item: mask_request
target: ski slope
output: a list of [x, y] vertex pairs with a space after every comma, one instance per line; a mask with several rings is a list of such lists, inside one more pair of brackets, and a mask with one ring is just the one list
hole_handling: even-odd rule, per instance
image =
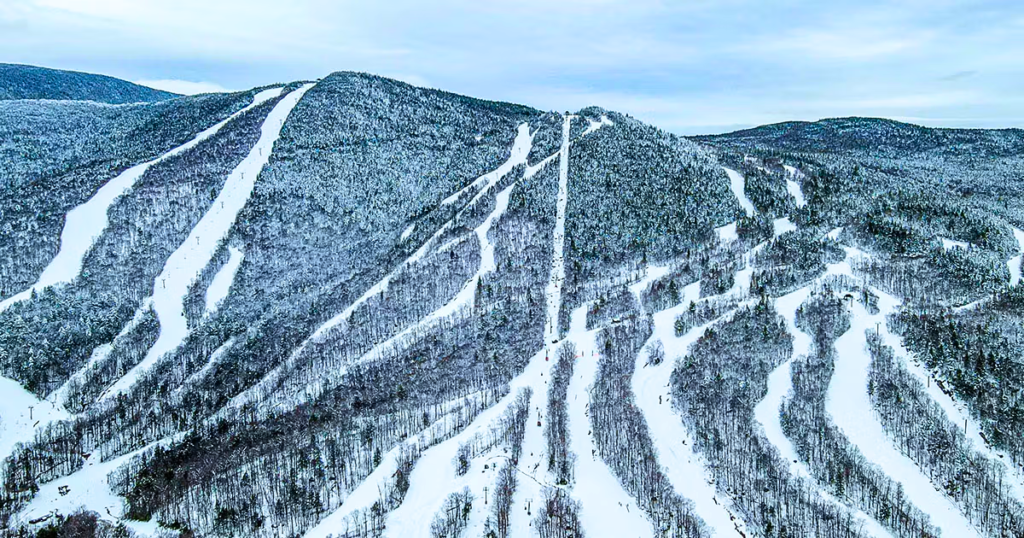
[[738, 172], [729, 168], [723, 167], [730, 181], [730, 188], [737, 200], [748, 216], [753, 216], [757, 211], [745, 193], [745, 181], [742, 175]]
[[1021, 271], [1022, 257], [1024, 257], [1024, 231], [1023, 231], [1015, 227], [1012, 230], [1014, 237], [1018, 244], [1019, 254], [1011, 258], [1008, 262], [1008, 267], [1010, 274], [1010, 286], [1017, 286], [1021, 279]]
[[56, 397], [52, 396], [46, 400], [41, 400], [15, 380], [0, 376], [0, 437], [0, 463], [13, 453], [15, 446], [19, 443], [27, 443], [33, 441], [35, 432], [54, 421], [68, 419], [68, 414]]
[[261, 104], [280, 95], [283, 88], [263, 90], [255, 95], [251, 104], [220, 122], [196, 135], [193, 139], [153, 160], [131, 167], [106, 183], [87, 201], [67, 213], [61, 235], [59, 252], [42, 272], [38, 281], [26, 290], [0, 302], [0, 313], [14, 304], [30, 298], [33, 291], [40, 291], [48, 287], [71, 282], [80, 274], [83, 261], [86, 255], [108, 226], [108, 210], [117, 199], [131, 190], [139, 178], [152, 166], [191, 149], [215, 134], [229, 122]]
[[561, 294], [565, 276], [564, 259], [565, 222], [568, 192], [568, 177], [571, 123], [575, 116], [565, 115], [563, 122], [563, 134], [560, 152], [558, 190], [556, 206], [556, 222], [553, 237], [553, 252], [551, 276], [545, 293], [547, 302], [545, 341], [558, 340], [558, 327], [559, 311], [561, 307]]
[[946, 238], [940, 238], [941, 243], [944, 250], [950, 250], [955, 248], [959, 248], [964, 250], [968, 250], [968, 243], [962, 241], [954, 240]]
[[788, 165], [784, 165], [784, 168], [787, 174], [786, 181], [787, 190], [794, 199], [797, 207], [804, 207], [807, 203], [802, 191], [801, 186], [793, 179], [801, 176], [801, 172], [794, 167]]
[[215, 312], [220, 302], [226, 298], [233, 282], [238, 269], [243, 261], [244, 255], [242, 251], [233, 246], [229, 248], [229, 260], [218, 270], [206, 291], [205, 298], [205, 303], [204, 316], [209, 316]]
[[115, 396], [131, 387], [140, 375], [152, 367], [160, 357], [178, 347], [189, 334], [183, 305], [188, 290], [215, 255], [221, 241], [225, 237], [252, 193], [257, 178], [269, 159], [274, 145], [289, 114], [312, 84], [306, 84], [287, 95], [276, 105], [263, 122], [259, 139], [239, 165], [231, 172], [219, 194], [184, 242], [171, 255], [154, 281], [151, 305], [160, 323], [160, 335], [142, 361], [104, 392], [103, 398]]
[[939, 492], [913, 461], [899, 452], [887, 437], [874, 411], [867, 392], [868, 374], [871, 358], [868, 351], [865, 332], [885, 324], [885, 318], [883, 314], [870, 315], [858, 301], [853, 303], [850, 329], [834, 343], [837, 354], [834, 373], [828, 388], [826, 407], [834, 422], [854, 446], [871, 462], [877, 465], [890, 477], [902, 485], [908, 500], [930, 516], [932, 523], [943, 530], [943, 536], [968, 537], [980, 536], [952, 502]]
[[587, 304], [572, 312], [570, 334], [566, 337], [576, 343], [578, 355], [568, 389], [567, 402], [571, 450], [576, 456], [572, 496], [580, 502], [579, 520], [586, 536], [590, 538], [612, 538], [653, 537], [653, 529], [644, 512], [637, 506], [636, 501], [621, 485], [597, 451], [592, 434], [592, 425], [589, 418], [590, 390], [597, 373], [600, 356], [596, 351], [595, 338], [598, 331], [586, 331]]
[[672, 405], [669, 380], [677, 359], [686, 355], [690, 346], [703, 334], [706, 328], [718, 322], [721, 318], [692, 329], [681, 337], [675, 337], [674, 324], [676, 316], [686, 310], [690, 303], [698, 300], [700, 286], [699, 282], [684, 287], [681, 305], [654, 314], [654, 331], [649, 341], [660, 339], [665, 348], [665, 358], [659, 365], [648, 365], [646, 347], [638, 356], [631, 387], [638, 406], [645, 419], [658, 457], [658, 461], [676, 493], [694, 503], [694, 511], [713, 531], [715, 537], [742, 536], [746, 529], [743, 522], [734, 516], [729, 509], [730, 499], [719, 496], [708, 474], [706, 459], [694, 450], [693, 437]]

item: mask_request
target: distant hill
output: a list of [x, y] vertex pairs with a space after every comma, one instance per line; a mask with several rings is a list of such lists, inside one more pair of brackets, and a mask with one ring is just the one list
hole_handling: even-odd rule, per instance
[[0, 64], [0, 100], [37, 99], [92, 101], [113, 104], [162, 101], [179, 95], [150, 88], [107, 76], [60, 70], [17, 64]]

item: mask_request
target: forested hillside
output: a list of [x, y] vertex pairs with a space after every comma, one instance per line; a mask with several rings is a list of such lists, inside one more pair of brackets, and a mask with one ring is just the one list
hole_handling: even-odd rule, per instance
[[0, 64], [0, 100], [42, 99], [49, 100], [91, 101], [96, 103], [119, 104], [154, 102], [178, 97], [177, 94], [142, 86], [108, 76], [14, 64]]
[[522, 537], [1024, 537], [1024, 364], [1019, 343], [1024, 215], [1020, 132], [942, 130], [863, 118], [780, 124], [724, 135], [683, 139], [618, 112], [592, 107], [564, 114], [430, 90], [363, 73], [339, 72], [316, 81], [124, 106], [64, 101], [9, 100], [0, 107], [0, 346], [0, 527], [11, 536]]

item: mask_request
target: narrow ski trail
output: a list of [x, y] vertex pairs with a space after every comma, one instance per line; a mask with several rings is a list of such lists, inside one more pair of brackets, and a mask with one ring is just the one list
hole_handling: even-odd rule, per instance
[[722, 320], [724, 316], [690, 330], [681, 337], [675, 337], [674, 326], [675, 317], [686, 309], [690, 302], [696, 302], [700, 294], [700, 282], [684, 287], [681, 305], [654, 314], [654, 331], [650, 340], [660, 339], [665, 347], [665, 358], [659, 365], [646, 364], [646, 353], [640, 353], [631, 383], [636, 402], [645, 419], [658, 456], [658, 461], [677, 494], [694, 503], [694, 512], [713, 530], [716, 537], [743, 536], [747, 529], [742, 521], [731, 513], [728, 506], [732, 503], [728, 498], [720, 497], [708, 473], [708, 463], [701, 454], [695, 452], [693, 437], [672, 405], [670, 382], [671, 374], [677, 359], [686, 355], [690, 346], [700, 338], [708, 327]]
[[748, 216], [752, 216], [756, 213], [756, 209], [745, 193], [745, 182], [744, 178], [738, 171], [728, 168], [723, 167], [730, 181], [730, 188], [737, 200]]
[[802, 173], [793, 166], [783, 165], [787, 175], [786, 180], [786, 186], [789, 193], [795, 200], [797, 207], [804, 207], [807, 203], [802, 191], [800, 184], [795, 181], [795, 178], [799, 178]]
[[191, 149], [215, 134], [231, 121], [259, 105], [280, 95], [284, 88], [275, 88], [262, 91], [255, 95], [251, 104], [211, 127], [201, 132], [188, 142], [150, 161], [131, 167], [106, 183], [87, 201], [67, 213], [61, 235], [59, 251], [41, 274], [38, 281], [28, 289], [0, 302], [0, 312], [19, 302], [30, 298], [33, 291], [37, 292], [52, 286], [69, 283], [80, 275], [84, 258], [95, 242], [105, 231], [109, 223], [107, 212], [116, 200], [130, 191], [141, 176], [152, 166]]
[[572, 487], [572, 496], [580, 502], [579, 518], [586, 536], [590, 538], [616, 538], [653, 537], [653, 529], [645, 514], [638, 506], [635, 499], [624, 489], [598, 452], [593, 439], [591, 422], [589, 418], [590, 392], [597, 375], [600, 357], [596, 351], [595, 339], [598, 331], [586, 331], [587, 304], [572, 312], [570, 334], [566, 336], [577, 345], [578, 354], [568, 391], [567, 402], [571, 450], [576, 456], [575, 481]]
[[222, 239], [226, 236], [241, 210], [248, 201], [260, 173], [269, 160], [274, 145], [279, 137], [285, 120], [302, 97], [314, 84], [306, 84], [285, 96], [266, 117], [262, 125], [260, 138], [239, 165], [231, 172], [219, 194], [184, 242], [167, 260], [161, 273], [154, 280], [153, 293], [149, 300], [160, 324], [160, 335], [142, 361], [105, 391], [102, 398], [112, 397], [130, 388], [141, 375], [152, 367], [160, 357], [178, 347], [187, 338], [188, 330], [183, 304], [189, 289], [216, 253]]
[[205, 294], [205, 300], [204, 317], [208, 317], [214, 313], [221, 302], [227, 297], [235, 276], [244, 258], [243, 252], [234, 246], [228, 248], [229, 252], [229, 259], [216, 273]]

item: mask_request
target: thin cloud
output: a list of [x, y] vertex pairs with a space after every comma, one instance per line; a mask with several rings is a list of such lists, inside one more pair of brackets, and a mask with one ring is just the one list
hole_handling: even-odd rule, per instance
[[232, 91], [212, 82], [199, 82], [168, 79], [163, 80], [141, 80], [135, 81], [136, 84], [174, 93], [185, 95], [193, 95], [207, 93], [226, 93]]

